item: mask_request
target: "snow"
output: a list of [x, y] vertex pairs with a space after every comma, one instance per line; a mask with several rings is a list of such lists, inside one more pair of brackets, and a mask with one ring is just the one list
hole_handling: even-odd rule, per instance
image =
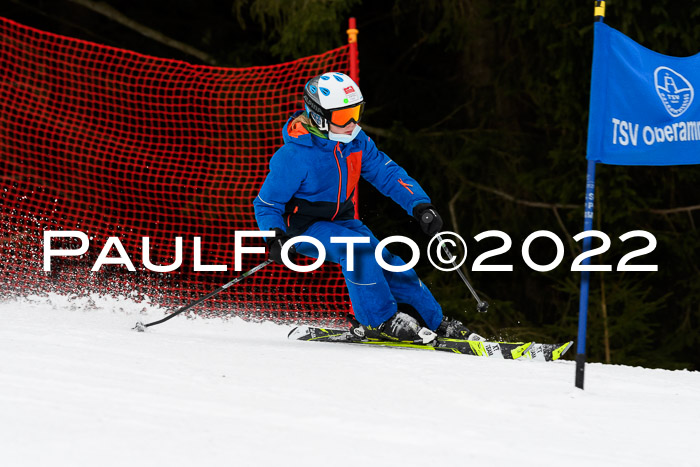
[[552, 465], [583, 466], [700, 465], [700, 373], [596, 364], [586, 365], [586, 391], [573, 388], [574, 364], [569, 361], [549, 363], [498, 360], [431, 352], [292, 341], [285, 339], [291, 327], [229, 319], [189, 319], [182, 315], [139, 334], [131, 329], [137, 321], [149, 322], [163, 317], [164, 310], [119, 298], [76, 299], [53, 295], [0, 303], [0, 466], [185, 466], [446, 465]]

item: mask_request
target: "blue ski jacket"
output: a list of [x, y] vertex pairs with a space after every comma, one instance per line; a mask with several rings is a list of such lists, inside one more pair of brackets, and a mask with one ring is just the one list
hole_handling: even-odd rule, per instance
[[282, 129], [284, 144], [273, 156], [270, 162], [270, 170], [258, 195], [253, 202], [256, 220], [261, 231], [279, 228], [291, 236], [300, 235], [315, 222], [352, 219], [354, 215], [353, 195], [361, 175], [383, 194], [391, 198], [411, 215], [414, 207], [421, 203], [430, 203], [430, 199], [419, 184], [385, 154], [377, 149], [373, 141], [362, 130], [352, 142], [345, 144], [333, 141], [311, 134], [298, 118], [304, 111], [296, 111]]

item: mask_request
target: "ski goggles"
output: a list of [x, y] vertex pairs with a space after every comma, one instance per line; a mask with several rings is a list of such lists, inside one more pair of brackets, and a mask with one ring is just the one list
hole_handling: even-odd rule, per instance
[[330, 123], [339, 127], [344, 127], [352, 122], [359, 123], [363, 113], [365, 103], [363, 101], [362, 103], [349, 107], [330, 111]]

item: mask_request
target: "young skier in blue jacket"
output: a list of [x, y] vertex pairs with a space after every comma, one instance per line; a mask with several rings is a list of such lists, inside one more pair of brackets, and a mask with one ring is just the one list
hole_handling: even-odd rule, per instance
[[[304, 87], [305, 110], [294, 113], [282, 129], [284, 144], [270, 160], [270, 171], [254, 203], [255, 215], [260, 231], [276, 231], [276, 237], [267, 239], [269, 258], [282, 265], [281, 246], [296, 235], [313, 236], [325, 246], [327, 260], [341, 265], [358, 326], [354, 328], [355, 333], [391, 340], [408, 340], [428, 344], [439, 336], [479, 339], [458, 321], [444, 319], [440, 306], [412, 269], [402, 272], [390, 272], [380, 267], [373, 254], [379, 241], [361, 221], [354, 218], [353, 193], [361, 176], [418, 220], [424, 232], [431, 236], [440, 231], [442, 222], [430, 199], [418, 183], [376, 146], [359, 125], [364, 108], [364, 101], [358, 85], [346, 74], [331, 72], [314, 77]], [[367, 237], [370, 243], [354, 243], [354, 269], [348, 268], [348, 244], [331, 242], [331, 237]], [[397, 311], [397, 303], [407, 303], [416, 309], [429, 329], [420, 326], [415, 318]], [[311, 243], [296, 243], [296, 253], [316, 258], [319, 252]], [[385, 248], [381, 255], [386, 263], [396, 266], [405, 265], [401, 258], [392, 254]], [[423, 214], [428, 211], [433, 215], [431, 220], [424, 219]]]

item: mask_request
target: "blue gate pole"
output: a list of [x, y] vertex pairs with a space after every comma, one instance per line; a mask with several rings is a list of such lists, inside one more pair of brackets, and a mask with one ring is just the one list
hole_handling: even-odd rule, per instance
[[[577, 388], [583, 389], [585, 362], [586, 360], [586, 338], [590, 275], [590, 271], [582, 271], [581, 276], [579, 307], [579, 316], [577, 346], [575, 384]], [[595, 198], [595, 176], [596, 162], [589, 160], [588, 164], [586, 185], [584, 219], [584, 231], [592, 230], [593, 226], [594, 196]], [[584, 238], [583, 243], [583, 253], [590, 250], [592, 238], [589, 236]], [[582, 265], [590, 265], [590, 256], [582, 260]]]
[[[576, 365], [575, 386], [583, 391], [584, 385], [584, 376], [586, 357], [586, 341], [587, 321], [590, 281], [590, 271], [582, 271], [581, 278], [579, 305], [579, 316], [577, 346]], [[596, 162], [588, 159], [585, 200], [584, 209], [584, 231], [592, 230], [593, 226], [593, 218], [595, 191], [595, 178]], [[594, 22], [603, 22], [605, 15], [605, 1], [595, 1], [594, 16]], [[584, 238], [582, 247], [584, 253], [590, 250], [592, 240], [590, 236]], [[590, 256], [582, 261], [582, 265], [590, 265]], [[593, 88], [590, 93], [594, 93]]]

